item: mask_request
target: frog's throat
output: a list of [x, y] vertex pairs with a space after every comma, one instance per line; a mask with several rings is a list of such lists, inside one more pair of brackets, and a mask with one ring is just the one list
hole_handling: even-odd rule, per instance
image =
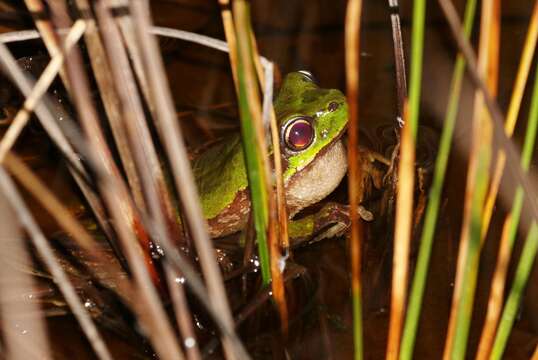
[[337, 139], [318, 153], [314, 159], [298, 173], [294, 175], [285, 183], [286, 193], [286, 200], [290, 219], [301, 210], [320, 201], [336, 189], [347, 172], [347, 159], [345, 147], [340, 139]]

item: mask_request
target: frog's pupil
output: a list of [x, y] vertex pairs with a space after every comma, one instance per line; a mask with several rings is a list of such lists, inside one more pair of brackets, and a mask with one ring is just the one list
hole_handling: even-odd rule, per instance
[[296, 151], [304, 149], [311, 144], [314, 136], [314, 132], [312, 126], [308, 121], [303, 119], [299, 119], [289, 126], [286, 132], [286, 143], [291, 149]]

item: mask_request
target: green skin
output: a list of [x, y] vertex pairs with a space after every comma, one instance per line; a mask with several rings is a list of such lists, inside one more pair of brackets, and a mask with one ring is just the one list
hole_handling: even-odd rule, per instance
[[[274, 103], [278, 125], [281, 132], [281, 148], [283, 164], [283, 176], [286, 187], [301, 177], [303, 172], [318, 161], [323, 161], [320, 155], [338, 140], [346, 128], [348, 119], [346, 97], [337, 89], [320, 89], [305, 73], [295, 72], [287, 75]], [[204, 216], [208, 220], [212, 237], [216, 234], [212, 229], [212, 223], [226, 212], [228, 217], [236, 215], [241, 225], [234, 221], [218, 235], [224, 235], [237, 231], [244, 227], [250, 208], [250, 201], [244, 201], [239, 205], [233, 205], [234, 201], [242, 194], [248, 193], [248, 185], [243, 150], [239, 133], [211, 147], [193, 161], [193, 169], [200, 196]], [[282, 137], [288, 123], [299, 116], [307, 116], [313, 119], [314, 139], [311, 144], [301, 151], [294, 151], [289, 148]], [[315, 227], [315, 221], [321, 221], [319, 217], [312, 216], [289, 225], [293, 238], [309, 238], [317, 227], [323, 227], [322, 223]], [[327, 208], [323, 219], [327, 220]], [[338, 204], [330, 204], [331, 209]], [[230, 207], [234, 209], [230, 215]]]

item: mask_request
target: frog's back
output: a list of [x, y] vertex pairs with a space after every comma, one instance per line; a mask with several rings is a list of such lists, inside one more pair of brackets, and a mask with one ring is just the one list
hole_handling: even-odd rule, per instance
[[216, 217], [232, 204], [239, 193], [244, 193], [248, 184], [246, 173], [241, 141], [239, 135], [233, 135], [207, 149], [203, 154], [193, 160], [192, 164], [193, 168], [193, 172], [200, 196], [204, 217], [209, 220]]

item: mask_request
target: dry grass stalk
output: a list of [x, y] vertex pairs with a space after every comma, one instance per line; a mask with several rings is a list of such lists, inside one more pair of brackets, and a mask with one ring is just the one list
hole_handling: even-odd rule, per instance
[[361, 294], [362, 290], [361, 277], [361, 241], [362, 231], [361, 221], [358, 214], [359, 200], [361, 192], [360, 172], [358, 154], [359, 116], [358, 101], [359, 97], [360, 33], [362, 6], [362, 0], [349, 1], [346, 11], [345, 29], [346, 89], [349, 113], [348, 132], [348, 178], [349, 182], [348, 186], [350, 207], [351, 232], [350, 237], [351, 267], [354, 326], [354, 359], [363, 359]]
[[[122, 123], [122, 114], [120, 102], [113, 83], [113, 78], [96, 22], [93, 17], [86, 17], [87, 29], [84, 36], [87, 47], [90, 62], [97, 85], [114, 139], [129, 185], [135, 203], [139, 208], [143, 208], [144, 201], [142, 189], [138, 175], [135, 167], [132, 153], [131, 153]], [[88, 0], [76, 0], [76, 5], [81, 13], [92, 14]]]
[[[167, 233], [168, 237], [175, 240], [175, 244], [179, 246], [179, 238], [182, 233], [181, 228], [174, 213], [175, 211], [171, 203], [172, 194], [168, 191], [153, 142], [146, 121], [140, 98], [138, 94], [134, 76], [130, 70], [129, 60], [121, 41], [118, 30], [115, 26], [108, 8], [101, 2], [97, 7], [97, 12], [103, 31], [105, 45], [111, 60], [111, 68], [116, 84], [122, 84], [116, 89], [121, 101], [124, 116], [129, 120], [122, 123], [127, 132], [135, 162], [139, 172], [146, 198], [146, 202], [149, 206], [152, 217], [162, 233]], [[179, 301], [185, 297], [182, 285], [174, 283], [175, 277], [170, 281], [172, 274], [168, 265], [165, 271], [172, 297], [177, 320], [185, 321], [177, 324], [184, 334], [190, 328], [188, 339], [184, 338], [185, 342], [189, 341], [189, 357], [196, 356], [195, 348], [190, 344], [194, 339], [189, 313], [185, 301]]]
[[55, 281], [89, 341], [99, 359], [105, 360], [112, 359], [110, 354], [91, 317], [78, 297], [74, 288], [70, 282], [67, 276], [56, 259], [53, 251], [48, 242], [25, 205], [23, 200], [12, 181], [4, 170], [0, 168], [0, 185], [6, 197], [11, 204], [20, 222], [26, 230], [30, 237], [38, 253], [51, 273]]
[[513, 142], [507, 137], [504, 128], [503, 122], [504, 117], [498, 105], [491, 95], [484, 81], [477, 71], [477, 61], [472, 48], [468, 40], [463, 36], [461, 30], [461, 22], [454, 6], [450, 0], [437, 0], [449, 25], [450, 29], [462, 55], [464, 56], [470, 78], [474, 86], [478, 88], [482, 92], [487, 109], [493, 121], [493, 125], [495, 138], [506, 153], [508, 170], [515, 177], [515, 181], [520, 184], [523, 188], [526, 198], [529, 203], [530, 211], [525, 214], [524, 221], [528, 221], [531, 218], [538, 219], [538, 191], [535, 185], [526, 174], [522, 168], [519, 161], [520, 157]]
[[[136, 74], [142, 92], [152, 114], [155, 114], [155, 106], [149, 94], [148, 84], [148, 80], [141, 61], [141, 56], [135, 36], [134, 25], [131, 14], [123, 14], [125, 15], [115, 17], [115, 21], [121, 31], [123, 41], [130, 55], [130, 59], [132, 62], [133, 68]], [[116, 8], [120, 8], [123, 6], [127, 6], [127, 2], [124, 0], [106, 0], [103, 2], [108, 5], [110, 9]]]
[[70, 30], [66, 38], [62, 51], [55, 54], [43, 72], [32, 90], [31, 94], [26, 98], [22, 108], [17, 113], [13, 121], [1, 140], [0, 145], [0, 162], [2, 162], [8, 152], [14, 144], [27, 123], [32, 113], [42, 97], [47, 91], [63, 64], [65, 56], [78, 41], [83, 34], [86, 28], [85, 20], [78, 20]]
[[[512, 136], [514, 131], [522, 101], [523, 95], [527, 82], [538, 37], [538, 0], [534, 6], [525, 41], [512, 94], [506, 118], [505, 126], [505, 130], [508, 137]], [[484, 208], [484, 220], [482, 228], [482, 238], [484, 239], [487, 233], [499, 189], [500, 184], [506, 163], [506, 155], [504, 151], [499, 150], [493, 173], [491, 184], [488, 193], [485, 207]]]
[[[456, 277], [444, 352], [444, 360], [451, 357], [459, 308], [463, 278], [467, 261], [470, 238], [471, 214], [477, 179], [478, 162], [483, 161], [479, 156], [481, 149], [491, 146], [492, 132], [491, 120], [484, 105], [483, 93], [477, 88], [475, 95], [473, 118], [473, 127], [471, 151], [469, 158], [465, 196], [464, 211], [460, 237]], [[498, 43], [500, 20], [498, 0], [490, 0], [482, 2], [479, 50], [477, 73], [486, 80], [488, 89], [491, 94], [496, 94], [497, 90], [498, 68], [498, 46], [492, 43]]]
[[[477, 353], [477, 359], [486, 359], [489, 355], [502, 308], [504, 289], [509, 261], [511, 254], [511, 248], [508, 243], [507, 234], [511, 221], [510, 216], [507, 216], [504, 223], [495, 272], [493, 277], [486, 318], [483, 328]], [[507, 136], [511, 137], [515, 128], [524, 91], [527, 81], [538, 36], [538, 1], [536, 1], [527, 34], [508, 111], [505, 125], [505, 129]], [[500, 149], [495, 166], [493, 177], [484, 211], [484, 222], [482, 230], [483, 239], [486, 235], [504, 169], [506, 162], [506, 153]]]
[[3, 222], [0, 228], [0, 238], [2, 238], [2, 245], [0, 249], [0, 257], [1, 261], [0, 270], [0, 311], [2, 318], [3, 346], [2, 352], [6, 358], [15, 360], [38, 359], [52, 359], [47, 336], [47, 332], [40, 305], [30, 299], [35, 290], [35, 279], [29, 274], [14, 267], [5, 259], [14, 259], [25, 268], [32, 268], [32, 262], [25, 247], [26, 242], [19, 228], [19, 224], [16, 217], [1, 191], [0, 196], [0, 212]]
[[202, 359], [192, 321], [191, 313], [190, 313], [186, 296], [184, 283], [185, 279], [180, 273], [174, 270], [170, 264], [166, 264], [165, 267], [166, 276], [171, 298], [174, 308], [176, 320], [180, 333], [183, 339], [187, 360], [200, 360]]
[[477, 360], [484, 360], [489, 358], [495, 336], [497, 326], [502, 309], [505, 284], [506, 277], [510, 261], [511, 251], [509, 240], [509, 236], [512, 219], [509, 214], [504, 221], [502, 232], [496, 266], [491, 285], [490, 297], [489, 297], [486, 317], [479, 344], [476, 357]]
[[[119, 172], [111, 156], [92, 101], [88, 79], [85, 73], [81, 55], [78, 51], [74, 50], [68, 57], [67, 65], [68, 73], [71, 83], [71, 95], [88, 139], [88, 143], [95, 157], [105, 172], [99, 175], [106, 177], [100, 179], [99, 187], [114, 221], [117, 233], [122, 241], [123, 249], [129, 262], [131, 271], [136, 279], [138, 294], [146, 303], [147, 310], [138, 314], [148, 328], [148, 334], [159, 356], [164, 359], [172, 359], [183, 358], [181, 350], [176, 341], [175, 335], [169, 323], [148, 273], [150, 270], [154, 282], [159, 283], [159, 277], [153, 265], [149, 250], [149, 239], [146, 232], [142, 227], [139, 217], [128, 194], [127, 188], [119, 176]], [[51, 7], [53, 17], [58, 24], [71, 22], [64, 8], [59, 7]], [[113, 186], [105, 185], [106, 181], [111, 181]], [[143, 249], [138, 246], [137, 241], [141, 242]]]
[[412, 233], [413, 218], [409, 215], [413, 213], [414, 177], [415, 173], [414, 169], [415, 157], [415, 145], [411, 131], [409, 121], [408, 106], [406, 102], [404, 105], [404, 124], [401, 135], [401, 149], [400, 160], [398, 170], [398, 185], [394, 239], [393, 272], [391, 292], [391, 303], [389, 337], [387, 347], [387, 359], [398, 359], [400, 340], [405, 312], [405, 307], [407, 290], [409, 259], [409, 249]]
[[[44, 17], [39, 17], [47, 13], [47, 10], [42, 0], [25, 0], [25, 3], [29, 11], [37, 15], [34, 20], [37, 28], [41, 35], [44, 43], [51, 57], [54, 57], [56, 54], [61, 53], [61, 48], [60, 41], [50, 21]], [[65, 87], [69, 90], [69, 84], [68, 75], [64, 66], [60, 71], [61, 78]]]
[[[145, 251], [143, 253], [147, 269], [150, 273], [154, 282], [158, 284], [160, 280], [150, 253], [150, 240], [145, 229], [141, 225], [140, 216], [135, 208], [127, 187], [122, 179], [121, 174], [113, 158], [98, 116], [91, 93], [89, 80], [85, 70], [80, 50], [75, 48], [67, 57], [66, 67], [69, 79], [71, 83], [69, 90], [83, 130], [88, 140], [88, 144], [96, 158], [103, 166], [107, 177], [115, 177], [116, 181], [119, 201], [112, 202], [104, 197], [108, 208], [120, 206], [124, 210], [121, 212], [124, 222], [131, 228], [131, 232], [137, 235], [138, 240]], [[65, 9], [58, 7], [51, 7], [54, 21], [63, 24], [69, 24], [70, 20]], [[105, 193], [101, 187], [100, 192]]]
[[215, 259], [213, 247], [207, 231], [207, 226], [204, 220], [186, 150], [178, 123], [163, 64], [156, 41], [149, 31], [151, 25], [148, 12], [144, 5], [140, 2], [130, 2], [130, 7], [133, 19], [136, 24], [136, 36], [145, 71], [152, 75], [148, 80], [150, 95], [154, 102], [157, 120], [163, 131], [160, 134], [169, 159], [175, 159], [171, 163], [173, 176], [177, 190], [180, 195], [190, 231], [198, 252], [203, 273], [206, 280], [212, 306], [221, 316], [221, 320], [228, 330], [223, 339], [225, 352], [228, 358], [233, 359], [235, 354], [241, 354], [242, 350], [230, 335], [235, 333], [221, 274]]
[[225, 37], [227, 44], [230, 49], [229, 53], [230, 63], [236, 91], [238, 94], [238, 85], [239, 87], [237, 72], [237, 63], [238, 65], [237, 56], [237, 41], [235, 32], [234, 28], [234, 24], [229, 0], [218, 0], [221, 7], [221, 15], [224, 29]]
[[149, 205], [153, 216], [162, 218], [162, 225], [166, 227], [170, 237], [179, 245], [179, 238], [182, 233], [172, 202], [172, 195], [168, 189], [150, 131], [147, 124], [141, 99], [138, 93], [136, 81], [130, 67], [129, 59], [125, 50], [122, 45], [120, 34], [107, 7], [102, 2], [97, 5], [97, 12], [101, 26], [104, 42], [109, 58], [110, 67], [114, 80], [115, 87], [120, 101], [122, 112], [122, 125], [126, 133], [131, 153], [134, 157], [135, 163], [143, 188], [146, 199], [138, 207], [142, 209]]
[[65, 232], [71, 235], [73, 239], [76, 243], [92, 261], [99, 265], [99, 271], [94, 271], [94, 276], [99, 279], [105, 278], [113, 278], [116, 285], [116, 293], [128, 304], [132, 304], [132, 297], [133, 291], [129, 282], [122, 276], [120, 276], [120, 269], [107, 261], [107, 257], [93, 238], [75, 218], [69, 209], [64, 206], [58, 199], [36, 175], [19, 159], [14, 155], [9, 152], [5, 159], [4, 166], [17, 180], [41, 205], [56, 221]]
[[[72, 123], [70, 117], [59, 104], [54, 104], [46, 99], [36, 105], [35, 112], [41, 124], [49, 136], [61, 152], [70, 165], [69, 170], [89, 203], [102, 229], [110, 240], [112, 237], [112, 229], [107, 221], [103, 203], [93, 190], [87, 183], [89, 177], [83, 166], [80, 158], [75, 152], [64, 134], [60, 128], [59, 124], [67, 125]], [[0, 62], [6, 72], [11, 78], [16, 86], [25, 97], [29, 97], [34, 84], [29, 77], [25, 75], [5, 45], [0, 42]], [[54, 114], [62, 121], [58, 123]]]

